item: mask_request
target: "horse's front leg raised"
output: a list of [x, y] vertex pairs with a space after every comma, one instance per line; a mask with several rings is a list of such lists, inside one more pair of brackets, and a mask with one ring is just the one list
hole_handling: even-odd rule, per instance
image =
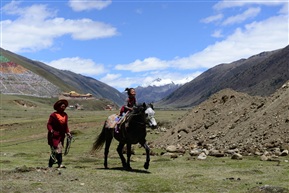
[[146, 154], [146, 161], [144, 165], [144, 168], [147, 169], [149, 168], [150, 156], [150, 150], [149, 146], [145, 143], [144, 144], [140, 144], [145, 148]]
[[123, 143], [119, 143], [118, 148], [117, 146], [117, 151], [121, 160], [124, 170], [127, 166], [125, 158], [123, 155], [123, 148], [125, 144]]

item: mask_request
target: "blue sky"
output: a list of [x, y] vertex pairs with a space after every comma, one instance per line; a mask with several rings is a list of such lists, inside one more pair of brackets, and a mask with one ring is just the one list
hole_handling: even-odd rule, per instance
[[269, 51], [283, 48], [288, 45], [289, 40], [288, 13], [288, 1], [284, 0], [200, 1], [193, 0], [179, 1], [111, 0], [96, 1], [92, 0], [53, 0], [47, 1], [35, 0], [11, 1], [1, 0], [1, 47], [31, 59], [40, 61], [59, 69], [63, 69], [94, 78], [122, 91], [127, 87], [135, 87], [141, 85], [147, 85], [157, 78], [161, 78], [163, 83], [173, 82], [177, 84], [188, 82], [206, 70], [219, 64], [232, 62], [242, 58], [246, 58], [264, 51]]

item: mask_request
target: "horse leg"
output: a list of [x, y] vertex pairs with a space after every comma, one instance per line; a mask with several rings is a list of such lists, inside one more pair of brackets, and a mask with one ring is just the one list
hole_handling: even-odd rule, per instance
[[111, 131], [110, 133], [108, 129], [107, 128], [106, 139], [105, 145], [104, 158], [104, 166], [107, 170], [108, 166], [108, 159], [109, 149], [112, 141], [113, 135], [112, 137]]
[[149, 146], [145, 143], [141, 145], [145, 148], [146, 154], [146, 161], [144, 165], [144, 168], [147, 169], [149, 168], [150, 156], [150, 150]]
[[124, 156], [123, 155], [123, 148], [125, 144], [120, 142], [117, 148], [117, 151], [121, 160], [123, 167], [124, 168], [126, 168], [126, 161]]
[[131, 148], [132, 146], [129, 142], [127, 145], [127, 163], [126, 170], [132, 170], [131, 166], [130, 165], [130, 160], [131, 156], [132, 152], [131, 154]]

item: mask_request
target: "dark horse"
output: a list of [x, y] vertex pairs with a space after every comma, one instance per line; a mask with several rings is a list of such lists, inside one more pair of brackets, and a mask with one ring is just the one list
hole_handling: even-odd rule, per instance
[[[108, 169], [108, 158], [109, 148], [112, 141], [113, 137], [120, 142], [119, 143], [117, 150], [121, 160], [123, 168], [127, 170], [131, 170], [132, 169], [130, 165], [131, 149], [132, 144], [136, 144], [138, 143], [145, 148], [146, 152], [146, 161], [143, 168], [147, 169], [149, 168], [150, 156], [150, 150], [146, 142], [146, 116], [145, 112], [146, 108], [146, 104], [144, 103], [135, 107], [134, 107], [133, 111], [129, 113], [126, 117], [125, 121], [121, 124], [118, 133], [115, 129], [117, 114], [110, 115], [104, 124], [103, 128], [101, 132], [93, 144], [92, 150], [94, 151], [100, 149], [105, 142], [104, 159], [104, 167]], [[127, 161], [123, 154], [123, 148], [126, 143], [127, 149]]]

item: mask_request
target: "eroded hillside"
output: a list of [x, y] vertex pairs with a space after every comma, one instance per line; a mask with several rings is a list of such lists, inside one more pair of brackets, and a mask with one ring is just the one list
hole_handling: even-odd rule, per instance
[[0, 58], [0, 76], [1, 80], [0, 89], [0, 93], [7, 94], [25, 95], [36, 96], [46, 97], [57, 96], [61, 92], [60, 88], [38, 75], [18, 64], [1, 55]]
[[167, 132], [153, 143], [157, 146], [164, 147], [168, 145], [180, 145], [188, 148], [192, 146], [197, 146], [205, 148], [211, 148], [221, 150], [237, 148], [244, 154], [249, 154], [257, 152], [263, 152], [267, 149], [277, 148], [284, 149], [289, 149], [289, 81], [269, 97], [262, 97], [252, 96], [229, 89], [223, 90], [213, 95], [207, 100], [192, 109], [184, 116], [170, 125]]

